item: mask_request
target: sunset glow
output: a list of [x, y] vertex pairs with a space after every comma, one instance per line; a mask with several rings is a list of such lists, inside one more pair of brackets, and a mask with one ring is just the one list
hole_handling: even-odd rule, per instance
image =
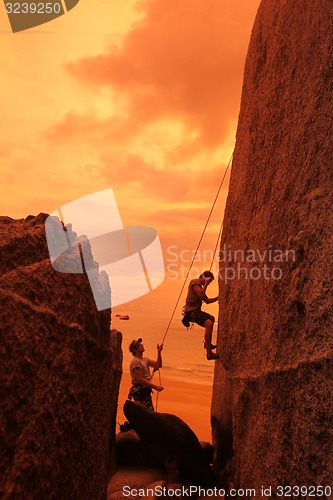
[[[0, 55], [2, 68], [1, 91], [1, 118], [2, 124], [0, 165], [1, 181], [1, 213], [16, 218], [43, 212], [51, 213], [58, 207], [87, 194], [112, 187], [125, 225], [150, 225], [158, 230], [164, 245], [176, 244], [184, 248], [193, 248], [232, 152], [239, 108], [244, 63], [251, 30], [259, 0], [212, 1], [195, 0], [107, 1], [81, 2], [69, 13], [45, 25], [12, 35], [2, 6], [0, 29], [3, 49]], [[227, 188], [227, 182], [223, 190], [208, 246], [214, 241], [222, 217]]]

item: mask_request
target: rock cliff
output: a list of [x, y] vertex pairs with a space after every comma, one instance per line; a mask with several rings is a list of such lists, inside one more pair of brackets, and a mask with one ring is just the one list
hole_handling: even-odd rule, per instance
[[48, 257], [44, 225], [46, 214], [14, 221], [8, 217], [0, 217], [0, 273], [1, 319], [0, 364], [1, 380], [0, 411], [1, 433], [0, 456], [0, 498], [106, 498], [110, 451], [113, 446], [118, 393], [121, 374], [121, 334], [110, 330], [110, 309], [98, 313], [86, 274], [62, 274], [53, 270]]
[[216, 466], [222, 477], [238, 486], [259, 488], [263, 485], [328, 485], [332, 478], [332, 391], [333, 369], [332, 330], [333, 222], [332, 135], [333, 47], [333, 4], [331, 0], [279, 0], [262, 0], [254, 26], [246, 63], [242, 98], [229, 193], [226, 207], [221, 245], [220, 294], [220, 309], [218, 341], [221, 360], [216, 363], [212, 408], [213, 443], [216, 447]]

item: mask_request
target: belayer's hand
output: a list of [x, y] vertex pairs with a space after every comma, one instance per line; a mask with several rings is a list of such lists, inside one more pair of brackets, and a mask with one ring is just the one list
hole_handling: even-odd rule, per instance
[[164, 390], [164, 387], [162, 386], [156, 386], [156, 391], [160, 392]]
[[163, 350], [163, 344], [158, 344], [157, 347], [158, 354], [159, 353]]

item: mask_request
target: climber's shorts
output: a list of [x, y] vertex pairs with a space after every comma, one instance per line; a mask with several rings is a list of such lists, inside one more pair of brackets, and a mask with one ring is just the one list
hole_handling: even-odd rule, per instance
[[215, 321], [215, 317], [205, 312], [198, 309], [198, 310], [193, 311], [185, 313], [184, 319], [186, 315], [188, 319], [188, 320], [201, 326], [204, 327], [207, 320], [211, 320], [213, 324]]

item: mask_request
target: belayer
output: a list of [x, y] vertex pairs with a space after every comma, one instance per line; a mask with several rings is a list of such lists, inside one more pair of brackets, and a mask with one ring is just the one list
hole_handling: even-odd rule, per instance
[[152, 400], [152, 391], [153, 389], [159, 392], [164, 389], [162, 386], [156, 385], [151, 382], [152, 377], [150, 373], [150, 367], [157, 369], [162, 368], [162, 358], [161, 353], [163, 349], [163, 344], [157, 346], [157, 357], [156, 361], [143, 356], [145, 349], [142, 342], [142, 338], [140, 338], [131, 342], [129, 349], [133, 356], [133, 359], [130, 364], [130, 371], [132, 383], [128, 397], [129, 400], [133, 399], [138, 402], [139, 402], [151, 410], [154, 411]]
[[206, 350], [206, 355], [208, 360], [213, 360], [218, 359], [219, 355], [211, 351], [217, 347], [211, 343], [212, 339], [212, 333], [215, 320], [215, 317], [201, 310], [202, 302], [208, 304], [216, 302], [218, 300], [218, 296], [213, 298], [207, 298], [206, 291], [208, 286], [214, 279], [214, 274], [210, 271], [205, 271], [196, 279], [192, 279], [189, 284], [182, 322], [187, 328], [190, 326], [190, 322], [195, 323], [205, 328], [204, 343]]

